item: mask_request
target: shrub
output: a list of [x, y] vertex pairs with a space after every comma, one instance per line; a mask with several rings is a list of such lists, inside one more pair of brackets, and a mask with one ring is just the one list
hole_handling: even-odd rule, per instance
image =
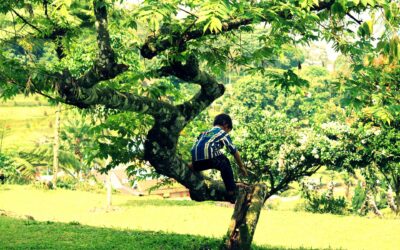
[[76, 190], [76, 188], [77, 180], [74, 178], [70, 176], [64, 176], [57, 179], [57, 187], [60, 188], [71, 190]]
[[388, 207], [388, 205], [387, 194], [384, 192], [379, 192], [378, 196], [378, 200], [377, 198], [376, 201], [378, 209], [384, 209]]
[[10, 156], [0, 153], [0, 184], [6, 183], [23, 184], [29, 182], [29, 175], [25, 177], [23, 172], [24, 168], [20, 168], [20, 170], [18, 167]]
[[348, 213], [347, 203], [345, 197], [340, 196], [335, 198], [333, 194], [334, 185], [332, 182], [330, 186], [327, 191], [320, 194], [316, 185], [311, 185], [302, 183], [301, 190], [302, 196], [305, 200], [304, 209], [309, 212], [318, 213], [327, 213], [343, 215]]
[[365, 190], [362, 186], [360, 182], [356, 187], [354, 191], [354, 195], [352, 199], [351, 208], [352, 206], [352, 212], [355, 213], [360, 210], [362, 205], [366, 198], [366, 194]]
[[347, 203], [345, 198], [341, 196], [336, 198], [334, 197], [329, 197], [326, 192], [321, 195], [318, 195], [307, 197], [307, 201], [305, 205], [305, 210], [310, 212], [317, 213], [329, 213], [342, 215], [347, 213]]
[[38, 188], [36, 189], [40, 189], [49, 190], [54, 188], [53, 183], [50, 181], [36, 181], [33, 183], [33, 187]]
[[78, 190], [92, 192], [104, 192], [104, 185], [93, 180], [78, 181], [78, 180], [70, 176], [63, 176], [57, 180], [57, 187], [60, 188], [71, 190]]

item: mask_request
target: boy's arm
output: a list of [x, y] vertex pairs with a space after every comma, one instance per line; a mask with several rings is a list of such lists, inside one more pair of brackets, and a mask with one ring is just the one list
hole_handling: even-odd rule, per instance
[[244, 176], [248, 176], [247, 170], [246, 169], [242, 161], [239, 153], [237, 149], [233, 144], [231, 139], [229, 135], [225, 135], [227, 136], [221, 141], [228, 147], [228, 149], [230, 152], [234, 157], [237, 164], [239, 165], [241, 172]]
[[248, 176], [247, 170], [246, 169], [242, 161], [240, 156], [239, 151], [237, 151], [234, 153], [234, 157], [237, 164], [239, 165], [241, 172], [244, 176]]

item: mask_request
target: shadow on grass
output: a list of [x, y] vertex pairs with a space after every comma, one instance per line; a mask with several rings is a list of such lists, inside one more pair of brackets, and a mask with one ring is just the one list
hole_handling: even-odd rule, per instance
[[[25, 220], [2, 216], [0, 216], [0, 249], [138, 249], [142, 250], [149, 249], [183, 249], [200, 249], [204, 250], [209, 249], [220, 249], [221, 239], [190, 235], [185, 235], [170, 233], [146, 231], [123, 230], [110, 228], [103, 228], [84, 226], [76, 222], [65, 223], [47, 222], [39, 222], [32, 220]], [[284, 250], [290, 249], [297, 250], [310, 248], [289, 248], [270, 246], [254, 246], [253, 249], [258, 250], [267, 250], [271, 249]]]
[[0, 183], [0, 191], [9, 191], [12, 189], [10, 188], [9, 187], [5, 185]]
[[198, 202], [191, 200], [177, 200], [157, 199], [144, 199], [142, 200], [138, 199], [134, 199], [136, 200], [131, 200], [119, 206], [131, 206], [129, 207], [136, 206], [183, 206], [187, 207], [188, 206], [197, 206], [203, 204], [215, 204], [215, 202], [211, 201]]

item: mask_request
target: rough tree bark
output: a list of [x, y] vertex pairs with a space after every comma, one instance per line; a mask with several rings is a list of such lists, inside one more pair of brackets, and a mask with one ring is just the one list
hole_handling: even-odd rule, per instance
[[400, 185], [399, 187], [400, 181], [400, 177], [397, 177], [395, 184], [395, 196], [396, 194], [395, 201], [396, 215], [399, 215], [400, 213]]
[[393, 212], [398, 213], [397, 207], [395, 203], [395, 201], [393, 195], [392, 188], [391, 190], [390, 186], [387, 192], [387, 201], [390, 208]]
[[236, 201], [234, 211], [228, 231], [227, 236], [225, 243], [225, 249], [250, 249], [255, 230], [258, 222], [259, 216], [265, 200], [267, 193], [266, 186], [262, 184], [258, 184], [253, 186], [249, 189], [240, 189], [239, 194]]
[[378, 208], [375, 201], [374, 196], [372, 192], [373, 191], [368, 190], [366, 196], [365, 200], [363, 204], [360, 209], [361, 214], [362, 213], [367, 213], [369, 209], [370, 210], [376, 215], [379, 217], [382, 217], [382, 214]]
[[395, 199], [396, 211], [396, 215], [399, 215], [400, 213], [400, 176], [396, 175], [393, 174], [394, 186], [395, 195], [396, 195]]

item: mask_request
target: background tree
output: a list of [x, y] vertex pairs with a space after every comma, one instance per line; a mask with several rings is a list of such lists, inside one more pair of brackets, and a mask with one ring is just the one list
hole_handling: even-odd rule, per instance
[[[352, 63], [353, 67], [337, 71], [343, 76], [338, 78], [337, 85], [342, 98], [342, 104], [347, 107], [348, 112], [352, 113], [353, 119], [348, 125], [352, 127], [350, 132], [344, 139], [348, 141], [348, 160], [344, 165], [350, 169], [359, 168], [366, 181], [367, 195], [366, 199], [374, 203], [372, 196], [377, 192], [377, 182], [383, 183], [387, 189], [395, 190], [396, 196], [396, 206], [393, 202], [391, 207], [397, 214], [400, 194], [398, 190], [399, 177], [398, 173], [400, 150], [397, 142], [399, 123], [398, 119], [400, 110], [400, 96], [398, 83], [399, 75], [398, 45], [394, 45], [398, 39], [398, 20], [393, 20], [393, 14], [398, 15], [398, 5], [392, 3], [385, 7], [382, 17], [386, 31], [376, 47], [362, 40], [350, 46], [345, 44], [346, 50], [350, 54], [343, 59]], [[359, 28], [360, 36], [366, 38], [373, 35], [374, 26], [371, 20]], [[394, 199], [389, 193], [389, 200]], [[352, 50], [357, 51], [354, 55]]]

